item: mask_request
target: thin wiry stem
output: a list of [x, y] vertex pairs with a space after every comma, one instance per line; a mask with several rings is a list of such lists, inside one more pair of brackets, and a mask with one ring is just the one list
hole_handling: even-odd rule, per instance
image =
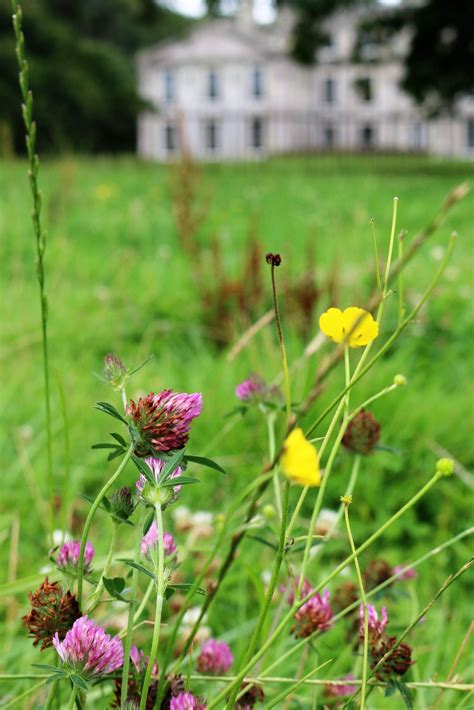
[[13, 22], [16, 44], [16, 52], [19, 69], [19, 83], [22, 96], [22, 112], [26, 133], [26, 143], [29, 166], [29, 178], [30, 188], [33, 204], [32, 221], [36, 244], [36, 270], [39, 287], [42, 341], [42, 351], [45, 404], [47, 455], [47, 482], [50, 501], [49, 508], [49, 527], [52, 544], [52, 535], [54, 527], [53, 508], [54, 481], [53, 470], [50, 391], [48, 336], [48, 302], [45, 287], [45, 274], [44, 257], [46, 245], [46, 232], [43, 227], [41, 214], [42, 200], [38, 182], [39, 168], [39, 157], [36, 151], [36, 124], [33, 118], [33, 95], [29, 85], [29, 70], [25, 52], [25, 42], [22, 30], [22, 10], [16, 0], [12, 0], [13, 14]]

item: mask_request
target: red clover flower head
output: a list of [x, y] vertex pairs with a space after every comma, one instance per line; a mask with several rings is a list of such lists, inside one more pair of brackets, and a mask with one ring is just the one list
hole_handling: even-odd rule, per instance
[[[56, 561], [57, 566], [63, 569], [70, 569], [74, 570], [78, 564], [81, 544], [80, 541], [72, 540], [63, 544], [60, 549], [57, 556]], [[85, 546], [84, 557], [84, 571], [88, 572], [95, 554], [94, 549], [91, 543], [87, 541]]]
[[416, 578], [417, 574], [414, 568], [408, 567], [403, 566], [405, 565], [398, 565], [400, 566], [395, 566], [393, 570], [393, 574], [396, 574], [399, 581], [403, 581]]
[[165, 453], [183, 448], [188, 441], [190, 428], [193, 419], [200, 415], [202, 408], [202, 395], [198, 393], [189, 394], [185, 393], [176, 393], [171, 390], [164, 390], [157, 394], [152, 393], [139, 399], [136, 404], [132, 399], [127, 410], [135, 428], [136, 441], [135, 454], [141, 457], [154, 456], [158, 453]]
[[[372, 645], [377, 643], [380, 639], [388, 623], [388, 616], [386, 608], [382, 606], [380, 619], [374, 606], [367, 603], [368, 616], [369, 643]], [[362, 603], [359, 608], [360, 624], [359, 631], [359, 635], [362, 640], [364, 637], [364, 606]]]
[[330, 592], [326, 589], [322, 595], [315, 593], [295, 614], [296, 623], [293, 627], [292, 630], [297, 638], [304, 638], [310, 635], [316, 630], [325, 631], [331, 627], [333, 613], [329, 602]]
[[216, 640], [211, 638], [206, 641], [202, 644], [201, 652], [197, 661], [197, 668], [200, 673], [207, 674], [220, 675], [225, 673], [229, 669], [233, 662], [233, 656], [229, 647], [225, 642]]
[[[154, 519], [147, 533], [143, 537], [141, 543], [141, 551], [143, 555], [150, 554], [152, 548], [156, 546], [158, 538], [158, 532], [156, 522]], [[165, 557], [169, 557], [175, 553], [177, 549], [172, 534], [164, 532], [163, 537], [163, 544]]]
[[53, 644], [61, 659], [68, 669], [89, 679], [99, 677], [117, 670], [122, 666], [124, 658], [124, 652], [121, 639], [117, 636], [111, 638], [105, 631], [86, 615], [77, 620], [72, 627], [61, 642], [57, 633], [53, 639]]
[[[139, 674], [146, 670], [148, 663], [148, 657], [144, 654], [143, 650], [139, 650], [135, 645], [132, 645], [130, 651], [130, 658], [138, 674]], [[152, 676], [158, 677], [159, 672], [158, 665], [155, 661], [152, 672]]]
[[181, 692], [176, 696], [171, 698], [169, 706], [170, 710], [205, 710], [205, 705], [201, 698], [196, 697], [196, 696], [189, 692]]
[[262, 378], [255, 374], [252, 375], [236, 386], [235, 393], [238, 398], [243, 401], [248, 401], [259, 397], [264, 394], [267, 388]]
[[[288, 604], [293, 605], [295, 598], [295, 594], [298, 588], [300, 580], [300, 576], [297, 576], [294, 581], [291, 587], [288, 597]], [[304, 578], [302, 585], [300, 597], [301, 599], [305, 597], [312, 591], [312, 587], [308, 580]]]

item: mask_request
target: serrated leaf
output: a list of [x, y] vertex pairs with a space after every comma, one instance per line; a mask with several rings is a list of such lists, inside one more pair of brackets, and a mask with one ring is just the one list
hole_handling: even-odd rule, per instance
[[128, 426], [128, 422], [119, 412], [114, 406], [109, 403], [105, 402], [99, 402], [94, 405], [96, 409], [115, 418]]
[[132, 560], [126, 559], [119, 559], [118, 561], [122, 562], [142, 572], [148, 576], [153, 579], [155, 579], [155, 575], [143, 565]]
[[156, 485], [156, 481], [154, 477], [153, 473], [146, 463], [141, 459], [133, 454], [132, 459], [135, 465], [141, 474], [143, 474], [147, 481], [154, 486]]
[[227, 473], [218, 463], [211, 459], [207, 457], [198, 456], [190, 455], [186, 455], [185, 458], [186, 462], [192, 462], [204, 467], [206, 467], [217, 471], [223, 474], [223, 475], [227, 475]]
[[153, 522], [155, 515], [155, 514], [154, 510], [152, 510], [146, 520], [143, 529], [143, 535], [147, 534]]
[[165, 481], [169, 479], [172, 474], [179, 466], [184, 456], [184, 449], [180, 449], [171, 456], [165, 460], [164, 466], [160, 474], [160, 483]]
[[88, 691], [88, 686], [86, 682], [80, 675], [76, 674], [71, 674], [69, 677], [73, 684], [80, 689]]
[[180, 485], [185, 485], [195, 483], [201, 483], [201, 481], [195, 477], [185, 476], [180, 476], [175, 478], [171, 478], [162, 482], [160, 482], [159, 486], [160, 488], [173, 486]]
[[394, 682], [397, 688], [398, 689], [407, 709], [408, 710], [413, 710], [413, 705], [411, 693], [408, 687], [403, 681], [399, 680], [395, 680]]

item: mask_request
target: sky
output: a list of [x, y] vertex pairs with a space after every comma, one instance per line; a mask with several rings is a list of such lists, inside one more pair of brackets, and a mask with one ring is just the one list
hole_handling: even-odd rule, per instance
[[[178, 12], [195, 17], [198, 17], [204, 14], [205, 6], [204, 0], [168, 0], [167, 4], [171, 8], [176, 9]], [[273, 9], [271, 0], [254, 0], [254, 7], [255, 19], [259, 22], [271, 22], [274, 18], [275, 14]], [[229, 11], [232, 11], [236, 4], [232, 0], [228, 0]]]

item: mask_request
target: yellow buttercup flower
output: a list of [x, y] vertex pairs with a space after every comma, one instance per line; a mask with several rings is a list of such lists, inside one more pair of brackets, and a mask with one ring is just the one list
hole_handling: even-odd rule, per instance
[[346, 340], [349, 334], [348, 345], [351, 347], [360, 347], [366, 345], [377, 337], [379, 333], [379, 327], [378, 323], [369, 312], [357, 307], [349, 307], [342, 311], [338, 308], [330, 308], [320, 316], [319, 323], [321, 331], [335, 342], [340, 343]]
[[297, 428], [292, 430], [286, 439], [283, 446], [283, 451], [280, 460], [283, 470], [288, 479], [293, 482], [302, 485], [315, 487], [320, 486], [321, 480], [318, 455], [315, 446], [306, 439], [301, 428]]

